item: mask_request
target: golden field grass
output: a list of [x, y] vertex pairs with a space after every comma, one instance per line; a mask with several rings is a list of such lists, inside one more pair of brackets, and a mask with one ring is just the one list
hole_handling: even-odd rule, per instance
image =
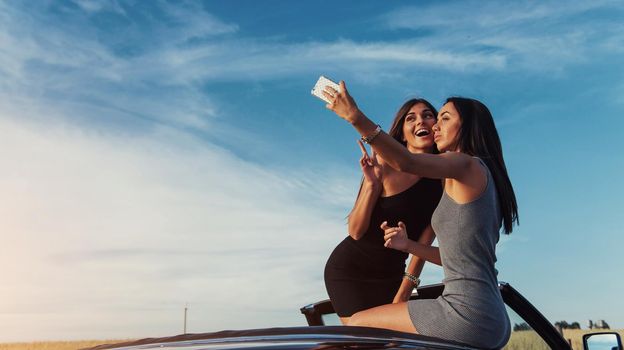
[[[579, 350], [583, 349], [582, 338], [584, 334], [595, 332], [599, 332], [604, 331], [602, 330], [589, 330], [585, 329], [575, 330], [569, 330], [565, 329], [564, 332], [564, 339], [571, 340], [573, 349], [575, 350]], [[624, 340], [624, 329], [615, 329], [611, 330], [604, 330], [608, 332], [615, 332], [619, 333], [620, 337]]]
[[504, 348], [504, 350], [523, 350], [527, 349], [536, 350], [548, 350], [550, 349], [541, 339], [536, 332], [530, 330], [528, 331], [520, 331], [512, 332], [510, 340]]
[[[519, 331], [517, 332], [513, 332], [510, 340], [504, 349], [507, 350], [519, 350], [523, 349], [540, 350], [546, 350], [550, 349], [534, 331]], [[583, 350], [582, 337], [585, 333], [600, 332], [600, 330], [585, 330], [587, 329], [576, 330], [566, 329], [564, 332], [564, 337], [572, 346], [573, 350]], [[624, 337], [624, 330], [604, 330], [607, 331], [614, 331], [619, 333], [620, 337]]]
[[35, 342], [7, 343], [0, 343], [0, 350], [72, 350], [88, 348], [103, 344], [110, 344], [124, 342], [129, 340], [95, 340], [73, 341], [57, 341]]
[[[74, 350], [92, 347], [103, 344], [110, 344], [124, 342], [130, 340], [126, 339], [124, 340], [96, 340], [74, 341], [28, 342], [30, 343], [0, 343], [0, 350]], [[539, 337], [534, 331], [520, 331], [518, 332], [513, 332], [510, 340], [504, 350], [548, 350], [550, 349]], [[592, 330], [564, 330], [564, 338], [571, 342], [573, 350], [582, 350], [582, 335], [593, 332]], [[624, 340], [624, 329], [619, 330], [606, 330], [609, 331], [617, 331]]]

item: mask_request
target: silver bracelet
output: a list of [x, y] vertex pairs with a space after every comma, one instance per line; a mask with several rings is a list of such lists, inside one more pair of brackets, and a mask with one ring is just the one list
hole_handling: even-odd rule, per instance
[[407, 272], [404, 273], [404, 278], [408, 279], [410, 281], [414, 284], [414, 288], [416, 288], [418, 287], [420, 283], [420, 279], [414, 275], [411, 274]]
[[361, 141], [367, 144], [371, 144], [375, 137], [377, 137], [382, 130], [380, 125], [377, 125], [377, 126], [373, 133], [367, 136], [363, 136], [361, 137]]

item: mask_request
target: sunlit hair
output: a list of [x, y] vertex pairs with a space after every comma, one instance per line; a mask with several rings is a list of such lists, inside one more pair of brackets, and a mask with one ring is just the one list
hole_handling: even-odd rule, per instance
[[459, 114], [461, 126], [457, 142], [457, 146], [460, 151], [466, 154], [477, 157], [483, 160], [489, 169], [493, 177], [498, 195], [503, 222], [504, 233], [508, 234], [512, 232], [514, 223], [519, 224], [517, 203], [513, 188], [504, 162], [501, 143], [490, 110], [482, 103], [473, 99], [458, 97], [449, 97], [445, 103], [452, 103]]

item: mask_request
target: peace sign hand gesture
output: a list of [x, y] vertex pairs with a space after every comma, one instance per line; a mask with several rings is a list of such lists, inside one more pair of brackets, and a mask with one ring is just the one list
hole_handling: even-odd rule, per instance
[[364, 181], [369, 185], [373, 187], [377, 187], [382, 185], [382, 169], [376, 158], [374, 151], [373, 150], [372, 157], [368, 155], [366, 148], [360, 140], [357, 140], [358, 144], [362, 152], [362, 156], [359, 161], [362, 172], [364, 177]]

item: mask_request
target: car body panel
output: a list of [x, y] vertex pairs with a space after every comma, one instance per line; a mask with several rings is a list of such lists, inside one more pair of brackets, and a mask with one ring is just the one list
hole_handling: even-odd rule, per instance
[[98, 346], [90, 349], [95, 350], [115, 349], [120, 350], [157, 349], [163, 350], [182, 349], [188, 350], [211, 349], [322, 349], [326, 350], [335, 349], [403, 349], [474, 350], [475, 348], [430, 337], [382, 329], [365, 327], [325, 326], [309, 326], [307, 327], [294, 327], [259, 329], [238, 331], [225, 331], [213, 333], [179, 335], [174, 337], [158, 338], [152, 338], [123, 343]]
[[[553, 349], [571, 349], [570, 345], [549, 321], [526, 299], [514, 288], [510, 284], [503, 282], [499, 282], [499, 289], [506, 305], [516, 312], [533, 330], [537, 332], [544, 341]], [[309, 325], [314, 326], [319, 326], [323, 325], [323, 316], [329, 314], [334, 313], [330, 300], [324, 300], [319, 302], [307, 305], [300, 309], [301, 313], [304, 314]], [[409, 300], [424, 299], [434, 299], [440, 296], [444, 289], [444, 284], [434, 284], [417, 288], [417, 293], [414, 293]]]
[[[181, 349], [197, 350], [204, 349], [232, 350], [237, 349], [321, 349], [325, 350], [338, 349], [436, 349], [469, 350], [475, 348], [462, 344], [441, 339], [377, 328], [338, 326], [323, 326], [323, 316], [334, 313], [330, 300], [324, 300], [319, 302], [307, 305], [300, 309], [308, 321], [309, 327], [291, 327], [258, 329], [196, 334], [187, 334], [162, 338], [151, 338], [130, 342], [97, 346], [90, 350], [116, 349], [121, 350], [156, 349], [164, 350]], [[516, 290], [507, 283], [501, 282], [499, 286], [504, 302], [526, 322], [543, 340], [552, 349], [572, 350], [570, 345], [547, 319]], [[435, 284], [417, 288], [417, 293], [412, 295], [411, 299], [434, 299], [441, 295], [444, 288], [444, 284]]]

